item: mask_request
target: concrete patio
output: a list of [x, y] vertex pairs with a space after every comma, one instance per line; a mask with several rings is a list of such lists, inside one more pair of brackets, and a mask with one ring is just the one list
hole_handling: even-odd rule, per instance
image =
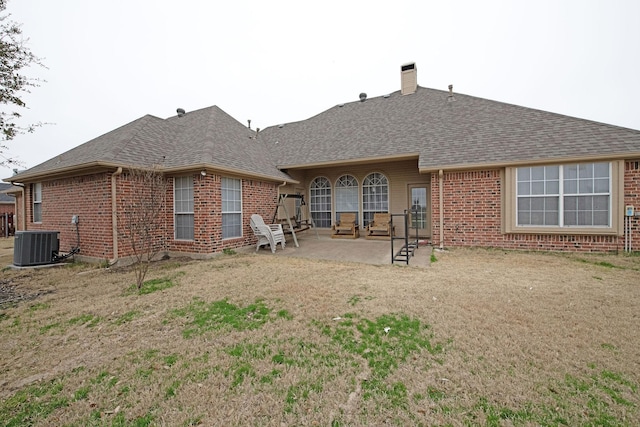
[[[332, 239], [329, 234], [319, 233], [318, 238], [312, 229], [296, 235], [300, 247], [296, 247], [291, 235], [287, 236], [286, 246], [284, 250], [278, 244], [276, 253], [272, 254], [268, 246], [262, 246], [258, 253], [265, 256], [290, 257], [331, 260], [362, 263], [378, 265], [390, 265], [392, 256], [391, 242], [387, 240], [368, 240], [363, 237], [355, 239]], [[409, 262], [410, 267], [429, 267], [432, 251], [432, 247], [424, 242], [415, 251]], [[394, 252], [399, 251], [404, 244], [404, 240], [394, 240]], [[394, 261], [394, 265], [407, 266], [406, 261]], [[255, 246], [247, 249], [255, 252]]]

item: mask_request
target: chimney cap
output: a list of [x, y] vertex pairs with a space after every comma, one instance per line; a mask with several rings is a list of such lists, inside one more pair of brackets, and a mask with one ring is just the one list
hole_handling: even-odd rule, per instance
[[414, 62], [410, 62], [401, 65], [401, 71], [407, 71], [414, 70], [416, 67], [416, 63]]

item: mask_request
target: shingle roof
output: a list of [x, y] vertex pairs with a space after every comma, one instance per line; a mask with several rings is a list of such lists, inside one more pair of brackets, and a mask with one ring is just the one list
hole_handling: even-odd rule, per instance
[[13, 177], [17, 180], [26, 177], [95, 164], [148, 167], [160, 164], [165, 168], [177, 170], [181, 168], [198, 167], [220, 168], [226, 170], [280, 181], [292, 179], [276, 168], [275, 164], [265, 146], [254, 140], [255, 132], [248, 129], [216, 106], [206, 108], [190, 112], [181, 117], [176, 116], [164, 119], [148, 115], [85, 143]]
[[399, 91], [383, 96], [336, 106], [307, 120], [268, 128], [262, 132], [261, 139], [271, 147], [281, 168], [370, 158], [418, 154], [420, 170], [443, 169], [488, 164], [506, 164], [529, 161], [630, 154], [640, 157], [640, 131], [595, 122], [455, 93], [453, 102], [449, 100], [449, 92], [419, 87], [414, 94], [402, 96]]
[[15, 198], [5, 193], [5, 191], [9, 190], [12, 186], [11, 184], [5, 183], [0, 183], [0, 203], [5, 204], [15, 203]]
[[164, 119], [148, 115], [83, 144], [11, 178], [39, 176], [94, 164], [132, 166], [148, 166], [159, 164], [174, 170], [192, 167], [209, 167], [277, 180], [292, 180], [289, 176], [277, 169], [309, 166], [326, 163], [346, 163], [369, 159], [382, 159], [400, 156], [417, 156], [420, 170], [452, 169], [486, 165], [504, 165], [526, 162], [603, 157], [640, 157], [640, 131], [600, 123], [460, 94], [451, 102], [449, 92], [419, 87], [414, 94], [402, 96], [399, 90], [389, 95], [338, 105], [306, 120], [268, 128], [258, 135], [215, 106]]

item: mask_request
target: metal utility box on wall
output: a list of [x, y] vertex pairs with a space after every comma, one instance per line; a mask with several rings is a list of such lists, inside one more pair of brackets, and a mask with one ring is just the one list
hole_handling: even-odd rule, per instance
[[53, 263], [53, 256], [59, 252], [59, 231], [16, 231], [14, 245], [14, 259], [13, 264], [17, 266], [33, 266]]

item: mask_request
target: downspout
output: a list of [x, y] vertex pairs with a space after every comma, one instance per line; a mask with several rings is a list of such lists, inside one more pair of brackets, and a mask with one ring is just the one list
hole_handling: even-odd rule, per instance
[[122, 167], [118, 167], [116, 171], [111, 175], [111, 191], [112, 213], [112, 229], [113, 251], [113, 258], [110, 262], [110, 266], [114, 264], [118, 261], [118, 233], [117, 229], [118, 225], [117, 218], [117, 210], [116, 187], [116, 177], [122, 173]]
[[443, 186], [443, 171], [441, 168], [439, 171], [439, 214], [440, 242], [439, 249], [444, 250], [444, 217]]
[[[280, 198], [280, 189], [288, 184], [287, 183], [285, 180], [282, 184], [279, 184], [277, 189], [278, 191], [276, 203], [279, 204], [276, 206], [279, 206]], [[277, 213], [279, 213], [278, 211]]]

